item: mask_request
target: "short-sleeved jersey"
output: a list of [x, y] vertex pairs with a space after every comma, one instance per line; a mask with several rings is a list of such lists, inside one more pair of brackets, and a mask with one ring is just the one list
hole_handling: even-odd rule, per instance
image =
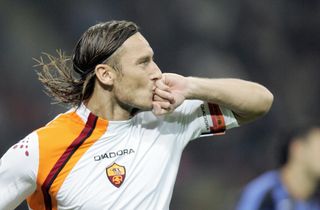
[[320, 210], [320, 198], [316, 197], [303, 201], [294, 199], [289, 193], [281, 180], [279, 171], [270, 171], [263, 174], [249, 183], [246, 187], [238, 204], [237, 210]]
[[27, 197], [28, 207], [33, 210], [43, 210], [56, 209], [60, 210], [125, 209], [168, 209], [170, 202], [182, 152], [189, 141], [204, 135], [210, 135], [216, 133], [223, 133], [227, 129], [239, 126], [232, 112], [226, 108], [196, 100], [187, 100], [172, 113], [161, 117], [154, 116], [152, 112], [140, 112], [130, 119], [125, 121], [109, 121], [98, 117], [93, 114], [83, 105], [58, 116], [44, 127], [33, 132], [8, 150], [1, 160], [0, 165], [0, 210], [13, 209]]

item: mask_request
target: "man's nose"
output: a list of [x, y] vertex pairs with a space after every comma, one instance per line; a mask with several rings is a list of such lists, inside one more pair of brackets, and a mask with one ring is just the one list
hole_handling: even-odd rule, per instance
[[151, 78], [153, 80], [161, 79], [162, 77], [162, 73], [160, 69], [155, 62], [154, 64], [152, 73]]

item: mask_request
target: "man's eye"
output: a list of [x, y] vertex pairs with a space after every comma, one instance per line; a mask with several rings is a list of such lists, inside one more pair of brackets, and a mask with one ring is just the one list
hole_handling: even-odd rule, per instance
[[141, 64], [145, 65], [149, 63], [149, 60], [145, 60], [141, 61], [140, 65]]

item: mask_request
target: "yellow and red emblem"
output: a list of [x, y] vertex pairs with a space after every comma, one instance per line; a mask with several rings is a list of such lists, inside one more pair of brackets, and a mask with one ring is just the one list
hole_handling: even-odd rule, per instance
[[112, 164], [112, 165], [106, 168], [106, 173], [110, 182], [116, 187], [119, 188], [122, 184], [124, 180], [126, 175], [126, 171], [124, 166], [119, 165], [115, 163]]

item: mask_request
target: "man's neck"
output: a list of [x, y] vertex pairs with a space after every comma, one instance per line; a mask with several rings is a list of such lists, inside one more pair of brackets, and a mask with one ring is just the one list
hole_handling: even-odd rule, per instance
[[112, 121], [116, 121], [127, 120], [131, 118], [131, 110], [127, 109], [123, 106], [122, 106], [114, 99], [116, 98], [110, 95], [113, 93], [108, 93], [100, 94], [96, 92], [94, 92], [90, 98], [86, 101], [84, 103], [89, 110], [94, 114], [99, 117]]
[[305, 171], [300, 169], [300, 167], [293, 165], [286, 165], [281, 171], [281, 178], [290, 195], [294, 198], [298, 200], [308, 200], [314, 193], [316, 189], [318, 181], [319, 180], [314, 177], [312, 177], [305, 172]]

